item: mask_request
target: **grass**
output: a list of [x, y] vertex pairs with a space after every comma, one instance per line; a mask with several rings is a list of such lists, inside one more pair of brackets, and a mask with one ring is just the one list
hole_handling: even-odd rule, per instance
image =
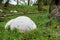
[[[20, 15], [17, 14], [13, 16], [5, 17], [4, 18], [4, 22], [0, 22], [0, 40], [15, 40], [13, 39], [18, 40], [25, 40], [23, 39], [30, 40], [60, 40], [60, 34], [59, 36], [60, 32], [59, 29], [60, 31], [60, 26], [59, 28], [55, 28], [56, 23], [58, 26], [58, 22], [57, 24], [56, 20], [52, 20], [52, 26], [51, 27], [47, 27], [45, 23], [47, 20], [48, 22], [49, 11], [48, 10], [48, 6], [44, 6], [45, 9], [46, 7], [47, 11], [42, 12], [35, 14], [18, 14]], [[4, 27], [8, 20], [10, 20], [19, 16], [27, 16], [31, 18], [36, 24], [37, 25], [37, 29], [33, 30], [34, 31], [27, 32], [24, 34], [17, 31], [16, 29], [12, 31], [10, 30], [4, 29]], [[22, 11], [23, 11], [23, 9], [27, 11], [28, 10], [29, 11], [30, 10], [31, 11], [36, 11], [37, 10], [37, 6], [33, 7], [35, 6], [32, 7], [28, 6], [26, 7], [26, 6], [22, 8], [24, 9], [20, 8], [19, 9], [17, 8], [15, 9]], [[9, 12], [6, 12], [6, 14], [9, 14]], [[18, 5], [18, 7], [19, 7], [19, 6]], [[26, 8], [28, 9], [25, 9]], [[20, 9], [21, 9], [22, 10], [20, 10]], [[35, 9], [36, 10], [34, 10], [34, 9]]]

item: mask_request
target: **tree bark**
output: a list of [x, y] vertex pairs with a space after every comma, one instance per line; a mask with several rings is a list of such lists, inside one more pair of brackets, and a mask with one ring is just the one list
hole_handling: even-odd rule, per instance
[[0, 0], [0, 7], [2, 4], [2, 0]]
[[43, 8], [43, 0], [38, 0], [38, 11], [45, 11], [47, 10]]
[[[56, 17], [58, 16], [55, 14], [60, 14], [57, 12], [60, 12], [56, 10], [59, 9], [57, 7], [59, 4], [59, 0], [52, 0], [50, 5], [49, 8], [49, 17], [47, 18], [51, 19], [52, 17], [52, 19]], [[51, 25], [51, 21], [47, 23], [50, 27]], [[52, 10], [57, 9], [54, 11]]]
[[38, 0], [38, 11], [41, 11], [43, 6], [43, 4], [42, 0]]
[[0, 4], [2, 4], [2, 0], [0, 0]]
[[28, 0], [28, 5], [30, 5], [30, 0]]
[[7, 1], [4, 5], [5, 10], [6, 9], [9, 3], [9, 0], [7, 0]]

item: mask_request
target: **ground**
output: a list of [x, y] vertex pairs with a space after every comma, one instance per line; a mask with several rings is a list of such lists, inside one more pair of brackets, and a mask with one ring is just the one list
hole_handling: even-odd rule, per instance
[[[15, 13], [11, 13], [7, 10], [7, 12], [4, 13], [4, 12], [0, 14], [14, 14], [13, 16], [5, 16], [5, 17], [2, 17], [4, 21], [4, 22], [0, 22], [0, 40], [60, 40], [60, 31], [59, 30], [60, 30], [60, 28], [57, 22], [56, 22], [56, 20], [52, 20], [52, 24], [51, 27], [48, 27], [46, 26], [45, 22], [47, 22], [49, 19], [48, 20], [49, 12], [48, 9], [49, 7], [48, 6], [44, 6], [44, 8], [46, 8], [47, 10], [43, 12], [39, 12], [35, 14], [28, 14], [26, 13], [26, 14], [15, 14]], [[16, 18], [16, 17], [25, 15], [26, 16], [30, 17], [36, 24], [37, 25], [37, 29], [34, 30], [33, 31], [27, 32], [24, 34], [24, 33], [20, 33], [20, 32], [18, 32], [18, 30], [15, 29], [15, 30], [11, 31], [10, 29], [7, 30], [7, 29], [4, 29], [4, 27], [8, 20], [13, 19], [13, 18]], [[30, 12], [31, 10], [32, 12], [36, 12], [37, 11], [37, 7], [36, 6], [35, 7], [33, 6], [33, 7], [29, 7], [27, 6], [27, 7], [25, 6], [25, 8], [23, 7], [24, 10]], [[22, 10], [23, 11], [21, 8], [18, 8], [20, 6], [16, 7], [16, 8], [18, 11], [21, 11]], [[58, 25], [58, 27], [55, 26]], [[27, 9], [24, 9], [27, 8]], [[18, 8], [18, 9], [17, 8]], [[9, 9], [10, 10], [10, 9]], [[21, 9], [21, 10], [20, 9]], [[1, 18], [1, 17], [0, 17]]]

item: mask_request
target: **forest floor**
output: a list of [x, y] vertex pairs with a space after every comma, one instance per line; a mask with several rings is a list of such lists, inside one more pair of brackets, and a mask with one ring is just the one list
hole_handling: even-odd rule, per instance
[[[6, 16], [0, 16], [0, 18], [2, 18], [3, 22], [0, 22], [0, 40], [26, 40], [24, 39], [29, 40], [60, 40], [60, 26], [56, 20], [54, 20], [56, 19], [52, 20], [52, 25], [49, 27], [47, 27], [45, 23], [50, 19], [48, 19], [49, 13], [49, 9], [48, 11], [49, 7], [47, 6], [42, 7], [48, 10], [42, 12], [37, 12], [37, 9], [38, 9], [37, 6], [31, 6], [33, 7], [29, 6], [18, 6], [14, 7], [16, 6], [12, 6], [7, 9], [9, 10], [5, 10], [7, 11], [2, 13], [1, 11], [0, 14], [7, 15], [8, 14], [12, 14], [14, 15]], [[24, 34], [17, 31], [16, 29], [12, 31], [10, 30], [4, 29], [6, 23], [10, 20], [19, 16], [27, 16], [31, 18], [36, 24], [37, 25], [37, 29], [29, 32], [27, 32]], [[8, 12], [11, 10], [16, 10], [20, 12], [14, 13]], [[24, 12], [36, 12], [38, 13], [31, 13], [33, 14], [26, 13], [21, 13], [23, 14], [19, 13], [22, 11], [22, 12], [26, 11]], [[1, 6], [1, 8], [2, 8], [2, 7]], [[20, 14], [17, 14], [18, 13]], [[1, 20], [2, 19], [0, 19], [0, 20]]]

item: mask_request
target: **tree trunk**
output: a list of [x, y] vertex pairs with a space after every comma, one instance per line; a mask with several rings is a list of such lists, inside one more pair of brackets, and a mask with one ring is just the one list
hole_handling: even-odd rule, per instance
[[20, 0], [17, 0], [17, 5], [20, 3], [18, 1]]
[[30, 5], [30, 0], [28, 0], [28, 5]]
[[38, 0], [38, 11], [42, 11], [43, 9], [42, 10], [43, 4], [42, 0]]
[[[56, 10], [60, 8], [57, 8], [59, 4], [59, 0], [52, 0], [50, 5], [49, 8], [49, 15], [50, 13], [49, 19], [54, 18], [58, 16], [59, 12], [60, 11]], [[51, 21], [47, 23], [50, 27], [51, 25]], [[54, 10], [55, 10], [55, 11], [54, 12]], [[56, 14], [57, 14], [57, 15], [56, 16]]]
[[4, 4], [4, 8], [8, 8], [7, 7], [9, 3], [9, 0], [6, 0], [8, 1]]
[[0, 0], [0, 4], [2, 4], [2, 0]]
[[2, 5], [2, 0], [0, 0], [0, 8]]

